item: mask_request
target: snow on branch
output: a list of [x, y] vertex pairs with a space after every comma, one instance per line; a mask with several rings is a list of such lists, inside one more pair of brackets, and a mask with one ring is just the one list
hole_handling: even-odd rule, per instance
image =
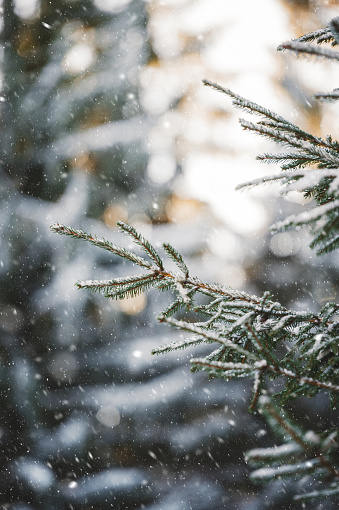
[[[80, 281], [75, 285], [80, 289], [85, 289], [95, 292], [104, 292], [107, 298], [121, 298], [133, 296], [152, 287], [161, 290], [171, 290], [177, 294], [177, 298], [159, 317], [159, 321], [163, 322], [194, 335], [193, 339], [189, 339], [155, 349], [154, 354], [184, 348], [201, 343], [219, 343], [222, 348], [202, 358], [192, 360], [193, 371], [200, 368], [208, 371], [210, 375], [224, 377], [242, 377], [251, 375], [254, 380], [251, 409], [253, 409], [263, 384], [265, 374], [282, 377], [287, 380], [284, 398], [291, 398], [300, 394], [310, 394], [322, 390], [333, 394], [339, 391], [339, 386], [326, 378], [333, 368], [330, 362], [327, 371], [320, 373], [314, 372], [314, 365], [317, 361], [315, 354], [321, 352], [317, 338], [322, 334], [330, 337], [337, 332], [329, 318], [338, 310], [335, 306], [326, 307], [318, 314], [288, 310], [272, 299], [267, 291], [261, 298], [215, 284], [206, 283], [195, 277], [189, 276], [188, 269], [181, 255], [168, 242], [164, 245], [169, 257], [176, 262], [183, 274], [179, 275], [164, 267], [164, 263], [155, 249], [134, 227], [120, 222], [119, 226], [123, 233], [131, 236], [136, 245], [140, 246], [150, 259], [152, 264], [132, 252], [119, 247], [104, 239], [97, 238], [80, 230], [58, 224], [51, 225], [51, 229], [55, 232], [84, 240], [109, 251], [147, 270], [149, 273], [105, 280], [92, 280]], [[207, 314], [208, 318], [205, 322], [198, 321], [194, 323], [170, 318], [181, 308], [185, 308], [191, 312]], [[299, 351], [297, 345], [279, 359], [276, 349], [277, 343], [288, 340], [294, 342], [297, 337], [300, 343]], [[208, 297], [211, 301], [205, 305], [194, 305], [194, 296], [199, 293]], [[317, 209], [321, 214], [337, 206], [336, 202], [322, 206]], [[328, 341], [325, 348], [332, 347], [333, 343]], [[309, 354], [297, 358], [299, 352]], [[314, 335], [310, 335], [310, 328], [314, 329]]]
[[332, 19], [330, 23], [324, 28], [319, 29], [304, 35], [295, 40], [303, 43], [308, 42], [316, 41], [317, 44], [326, 43], [331, 43], [333, 47], [339, 44], [338, 37], [338, 27], [339, 17]]
[[295, 52], [299, 55], [299, 54], [303, 54], [314, 55], [318, 57], [322, 57], [333, 60], [339, 61], [339, 52], [334, 51], [329, 49], [317, 47], [311, 44], [297, 41], [292, 41], [281, 44], [278, 49], [281, 50], [291, 50]]
[[[241, 189], [278, 181], [284, 186], [283, 193], [291, 191], [300, 191], [306, 197], [311, 197], [315, 198], [313, 211], [290, 217], [277, 223], [273, 227], [273, 231], [294, 227], [308, 226], [314, 234], [314, 239], [310, 246], [317, 247], [317, 254], [333, 251], [338, 245], [337, 241], [333, 242], [333, 238], [337, 238], [339, 230], [339, 193], [338, 188], [339, 178], [338, 174], [339, 162], [339, 143], [328, 136], [324, 139], [308, 133], [289, 121], [272, 111], [242, 97], [233, 92], [229, 89], [204, 79], [204, 85], [208, 86], [231, 97], [234, 105], [251, 114], [260, 115], [263, 119], [256, 123], [250, 122], [244, 119], [240, 119], [240, 123], [243, 128], [258, 134], [292, 150], [284, 153], [259, 155], [257, 159], [263, 162], [280, 163], [284, 173], [253, 180], [240, 185], [236, 189]], [[315, 224], [325, 216], [330, 215], [330, 220], [319, 237], [314, 230]], [[304, 49], [312, 45], [293, 41], [288, 45], [294, 45], [295, 48]], [[333, 51], [315, 47], [314, 51], [326, 55], [332, 55]], [[316, 168], [304, 168], [310, 166], [316, 166]]]
[[[134, 241], [137, 253], [141, 249], [145, 257], [85, 232], [56, 223], [50, 226], [53, 232], [86, 241], [128, 261], [135, 267], [142, 269], [142, 274], [104, 280], [89, 280], [77, 282], [77, 288], [105, 293], [106, 298], [122, 298], [132, 296], [152, 287], [159, 291], [170, 291], [173, 295], [172, 303], [157, 317], [160, 322], [186, 333], [188, 337], [153, 349], [152, 354], [159, 354], [204, 344], [209, 353], [191, 359], [192, 373], [202, 369], [211, 376], [224, 379], [249, 377], [253, 380], [249, 409], [262, 415], [282, 444], [274, 448], [255, 449], [248, 453], [246, 460], [257, 468], [252, 475], [253, 481], [266, 482], [279, 477], [301, 478], [311, 472], [314, 480], [323, 482], [325, 473], [327, 486], [323, 491], [313, 491], [299, 495], [298, 499], [310, 499], [339, 493], [337, 487], [339, 472], [335, 460], [337, 434], [328, 430], [323, 434], [303, 430], [288, 414], [284, 405], [297, 397], [314, 397], [319, 391], [328, 394], [332, 408], [336, 408], [339, 389], [338, 360], [339, 324], [337, 320], [339, 305], [332, 302], [327, 303], [317, 312], [289, 310], [273, 299], [268, 290], [260, 297], [216, 283], [206, 282], [191, 275], [182, 255], [168, 242], [161, 247], [180, 272], [176, 273], [166, 267], [166, 263], [152, 244], [131, 225], [118, 221], [120, 231]], [[339, 143], [328, 136], [324, 139], [308, 133], [276, 113], [249, 100], [216, 83], [204, 80], [205, 85], [230, 97], [235, 107], [260, 117], [257, 123], [240, 120], [242, 127], [288, 148], [284, 152], [276, 154], [268, 153], [258, 156], [259, 161], [281, 164], [282, 173], [245, 183], [238, 188], [248, 187], [280, 180], [284, 192], [299, 191], [307, 198], [314, 198], [310, 209], [277, 222], [272, 227], [274, 232], [294, 227], [308, 226], [313, 234], [312, 248], [317, 247], [318, 255], [339, 248]], [[313, 45], [311, 41], [339, 44], [339, 18], [335, 18], [327, 27], [285, 44], [279, 48], [339, 61], [339, 52]], [[330, 93], [317, 95], [322, 100], [339, 98], [339, 88]], [[180, 311], [182, 320], [173, 317]], [[279, 377], [279, 386], [273, 383]]]
[[338, 222], [339, 220], [339, 199], [335, 201], [322, 205], [321, 205], [314, 209], [290, 216], [284, 220], [276, 223], [271, 226], [272, 231], [276, 232], [284, 230], [292, 226], [298, 226], [313, 223], [321, 219], [326, 215], [331, 212], [332, 213], [334, 212]]
[[[254, 466], [264, 466], [252, 472], [250, 476], [253, 481], [259, 483], [264, 483], [280, 477], [287, 477], [295, 480], [302, 477], [311, 472], [314, 480], [323, 480], [325, 476], [336, 485], [339, 477], [339, 472], [335, 465], [334, 460], [338, 445], [334, 440], [337, 434], [330, 434], [330, 442], [328, 437], [322, 438], [317, 434], [310, 430], [306, 432], [296, 425], [286, 411], [280, 408], [266, 395], [262, 395], [259, 399], [259, 411], [267, 420], [274, 433], [283, 440], [283, 444], [274, 447], [264, 448], [256, 448], [248, 452], [245, 457], [246, 462]], [[307, 494], [299, 495], [294, 499], [312, 499], [315, 495], [314, 491]]]

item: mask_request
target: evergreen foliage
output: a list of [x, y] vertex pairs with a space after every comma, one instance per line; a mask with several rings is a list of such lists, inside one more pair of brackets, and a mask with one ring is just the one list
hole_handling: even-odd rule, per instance
[[[337, 430], [307, 431], [301, 429], [286, 409], [297, 396], [314, 397], [319, 391], [329, 395], [332, 408], [336, 409], [339, 388], [338, 353], [339, 324], [336, 318], [339, 306], [329, 301], [316, 313], [289, 310], [273, 299], [268, 291], [258, 297], [217, 284], [206, 283], [191, 275], [181, 255], [169, 244], [164, 244], [163, 249], [179, 270], [179, 273], [166, 266], [156, 249], [130, 225], [118, 221], [119, 229], [137, 245], [136, 252], [127, 251], [112, 244], [105, 240], [59, 224], [50, 226], [54, 232], [85, 240], [141, 267], [146, 272], [124, 278], [79, 281], [76, 287], [102, 293], [110, 300], [133, 296], [152, 287], [173, 292], [174, 300], [159, 317], [159, 321], [191, 334], [189, 339], [175, 342], [153, 350], [154, 355], [204, 343], [211, 346], [211, 352], [205, 356], [192, 359], [192, 371], [205, 370], [209, 376], [228, 380], [249, 377], [253, 380], [250, 410], [260, 413], [280, 439], [281, 445], [273, 448], [252, 450], [247, 455], [247, 461], [258, 468], [252, 474], [252, 480], [259, 482], [269, 482], [279, 477], [301, 478], [310, 474], [312, 482], [304, 493], [295, 496], [299, 500], [335, 497], [338, 493], [339, 468], [336, 457], [338, 443]], [[274, 232], [292, 228], [309, 227], [313, 235], [312, 247], [320, 254], [332, 251], [339, 247], [339, 197], [338, 188], [339, 144], [329, 136], [324, 140], [305, 131], [271, 111], [245, 99], [220, 85], [205, 80], [206, 85], [231, 97], [235, 106], [247, 112], [261, 116], [261, 120], [255, 124], [246, 120], [239, 121], [243, 128], [268, 138], [287, 148], [287, 153], [265, 154], [258, 157], [261, 161], [281, 163], [282, 173], [241, 185], [247, 187], [278, 180], [284, 187], [282, 192], [298, 191], [313, 199], [309, 210], [283, 220], [272, 227]], [[339, 44], [339, 18], [335, 18], [325, 29], [312, 33], [279, 47], [299, 53], [338, 60], [339, 54], [333, 50], [320, 48], [311, 42]], [[180, 308], [196, 315], [196, 321], [177, 320], [173, 316]], [[332, 93], [318, 94], [317, 98], [334, 100], [338, 96], [336, 90]]]

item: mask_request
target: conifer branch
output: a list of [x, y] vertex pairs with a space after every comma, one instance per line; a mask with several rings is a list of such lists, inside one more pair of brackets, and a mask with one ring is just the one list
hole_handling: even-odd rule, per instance
[[297, 53], [297, 55], [304, 54], [320, 57], [322, 57], [333, 60], [338, 61], [339, 59], [339, 52], [334, 51], [329, 49], [317, 47], [311, 44], [297, 41], [291, 41], [282, 44], [277, 48], [280, 50], [289, 50], [293, 51]]
[[[282, 192], [297, 191], [304, 193], [305, 197], [315, 197], [315, 210], [288, 218], [284, 221], [278, 223], [279, 229], [284, 229], [301, 226], [309, 226], [314, 237], [310, 246], [317, 249], [317, 254], [326, 253], [335, 249], [338, 245], [339, 219], [338, 192], [339, 144], [328, 135], [325, 140], [306, 132], [277, 114], [236, 94], [231, 90], [204, 79], [204, 84], [231, 97], [234, 105], [252, 114], [262, 115], [263, 119], [256, 124], [240, 118], [241, 127], [294, 150], [290, 152], [279, 154], [267, 154], [259, 155], [257, 159], [264, 162], [279, 162], [284, 174], [270, 176], [250, 181], [239, 185], [237, 189], [255, 186], [278, 180], [286, 189]], [[324, 228], [321, 220], [325, 215], [329, 218]], [[277, 224], [272, 227], [273, 232], [278, 231]], [[315, 164], [316, 168], [307, 169], [311, 165]], [[317, 51], [326, 51], [321, 48], [316, 48]], [[319, 222], [319, 234], [316, 226]], [[298, 42], [302, 47], [306, 44]], [[325, 208], [318, 211], [319, 207]]]
[[331, 92], [322, 92], [324, 93], [319, 92], [314, 95], [315, 98], [321, 101], [326, 101], [330, 102], [335, 101], [339, 99], [339, 89], [335, 89]]
[[297, 374], [293, 373], [292, 371], [281, 368], [277, 368], [276, 366], [271, 365], [267, 365], [267, 370], [288, 378], [291, 378], [296, 380], [301, 387], [306, 384], [312, 386], [319, 388], [325, 389], [331, 391], [339, 392], [339, 385], [335, 385], [330, 382], [325, 382], [307, 377], [302, 377]]
[[320, 464], [320, 460], [316, 458], [304, 462], [289, 464], [281, 465], [277, 467], [273, 467], [271, 468], [267, 467], [260, 469], [256, 470], [251, 473], [250, 477], [253, 481], [258, 482], [266, 482], [276, 478], [287, 477], [294, 477], [307, 474], [314, 473], [317, 468]]
[[141, 291], [146, 291], [149, 287], [158, 277], [157, 273], [152, 273], [150, 274], [142, 275], [134, 277], [119, 278], [112, 280], [104, 280], [100, 281], [94, 280], [80, 281], [75, 284], [78, 289], [86, 289], [95, 292], [104, 292], [107, 297], [117, 298], [120, 297], [135, 296]]
[[[273, 345], [266, 333], [275, 334], [277, 338], [294, 337], [294, 326], [299, 325], [299, 335], [303, 331], [307, 334], [310, 327], [327, 327], [330, 315], [336, 310], [333, 306], [321, 315], [287, 310], [278, 303], [271, 300], [269, 293], [265, 293], [261, 298], [218, 285], [204, 283], [197, 278], [188, 276], [188, 269], [181, 256], [172, 246], [166, 243], [166, 251], [186, 275], [181, 277], [165, 269], [161, 260], [161, 268], [154, 267], [133, 253], [119, 248], [105, 240], [95, 238], [89, 234], [67, 227], [53, 225], [52, 229], [57, 232], [86, 240], [129, 260], [148, 270], [148, 274], [108, 280], [90, 280], [78, 282], [76, 287], [105, 293], [108, 298], [121, 298], [135, 295], [155, 285], [159, 289], [171, 289], [177, 292], [178, 297], [163, 313], [159, 320], [199, 336], [194, 340], [193, 344], [203, 341], [220, 343], [224, 346], [223, 359], [215, 359], [216, 354], [194, 361], [193, 365], [206, 367], [215, 372], [229, 376], [242, 376], [248, 371], [258, 376], [258, 367], [256, 363], [265, 361], [265, 366], [260, 369], [294, 380], [300, 387], [321, 389], [337, 393], [339, 387], [333, 383], [308, 376], [307, 367], [299, 366], [298, 372], [291, 371], [288, 367], [290, 360], [288, 356], [279, 361], [273, 353]], [[197, 313], [201, 312], [210, 316], [207, 321], [194, 324], [169, 318], [182, 307], [186, 307]], [[160, 258], [153, 247], [133, 228], [123, 224], [122, 230], [132, 236], [136, 244], [143, 247], [153, 261], [159, 263]], [[202, 293], [212, 299], [207, 305], [194, 306], [192, 299], [196, 292]], [[181, 344], [154, 349], [154, 353], [164, 352], [185, 346]], [[244, 335], [246, 339], [246, 349], [241, 345]], [[237, 357], [231, 362], [228, 356], [232, 353]], [[329, 209], [337, 206], [330, 203], [325, 207]], [[192, 345], [192, 341], [186, 341], [186, 345]], [[296, 393], [296, 387], [288, 394]], [[314, 352], [309, 348], [309, 356]], [[246, 364], [251, 363], [250, 371]], [[242, 366], [237, 365], [237, 358]]]
[[183, 273], [185, 278], [189, 278], [189, 271], [182, 257], [179, 252], [168, 243], [164, 243], [163, 246], [167, 254], [172, 258], [179, 268]]
[[321, 205], [311, 211], [307, 211], [296, 215], [292, 215], [282, 221], [278, 222], [271, 226], [271, 230], [274, 232], [278, 232], [286, 229], [292, 226], [300, 226], [306, 223], [310, 224], [315, 222], [323, 217], [328, 214], [334, 212], [335, 214], [335, 221], [339, 223], [339, 199], [335, 201], [322, 205]]
[[[294, 40], [302, 43], [307, 42], [312, 42], [316, 40], [317, 44], [332, 42], [333, 45], [336, 45], [337, 43], [334, 38], [331, 31], [330, 27], [328, 25], [328, 27], [320, 29], [304, 35]], [[280, 50], [280, 46], [278, 46], [278, 51]]]
[[[244, 130], [248, 129], [269, 139], [272, 139], [282, 145], [298, 148], [306, 154], [306, 156], [311, 156], [314, 158], [312, 162], [316, 162], [320, 161], [325, 164], [335, 165], [339, 165], [339, 152], [332, 149], [326, 142], [322, 141], [317, 145], [295, 135], [295, 131], [291, 128], [282, 130], [275, 126], [273, 127], [268, 127], [260, 123], [255, 124], [240, 118], [240, 123]], [[298, 159], [303, 159], [303, 154], [298, 155]]]
[[[91, 280], [81, 281], [76, 284], [79, 289], [86, 289], [95, 292], [104, 292], [107, 298], [122, 298], [135, 295], [153, 286], [160, 290], [169, 289], [177, 293], [177, 299], [164, 311], [159, 320], [195, 335], [194, 339], [154, 349], [153, 354], [183, 348], [203, 342], [221, 344], [222, 348], [203, 358], [193, 360], [193, 371], [198, 367], [209, 370], [211, 374], [223, 377], [241, 377], [251, 374], [255, 377], [254, 393], [251, 408], [258, 399], [258, 389], [262, 382], [263, 372], [281, 376], [287, 379], [286, 390], [283, 398], [290, 398], [294, 395], [322, 390], [334, 393], [339, 391], [338, 385], [326, 379], [326, 373], [333, 373], [330, 363], [327, 371], [315, 376], [313, 367], [320, 352], [334, 345], [332, 341], [323, 342], [321, 348], [310, 334], [310, 328], [319, 328], [323, 331], [334, 329], [330, 318], [339, 307], [335, 305], [324, 307], [320, 314], [288, 310], [272, 300], [268, 291], [261, 298], [215, 284], [209, 284], [189, 275], [187, 267], [182, 257], [168, 242], [164, 247], [170, 258], [174, 260], [183, 273], [181, 277], [165, 268], [154, 247], [133, 228], [125, 224], [120, 224], [122, 230], [132, 236], [135, 243], [143, 248], [157, 266], [152, 265], [134, 253], [115, 246], [105, 240], [96, 238], [79, 230], [57, 224], [51, 227], [54, 232], [89, 241], [99, 247], [106, 249], [148, 270], [147, 274], [104, 280]], [[208, 317], [206, 321], [193, 324], [171, 318], [182, 307], [197, 313], [202, 313]], [[299, 342], [279, 361], [274, 352], [278, 340], [293, 339], [299, 336]], [[193, 301], [195, 293], [200, 293], [210, 298], [210, 302], [205, 305], [196, 306]], [[319, 208], [321, 214], [338, 206], [336, 203], [330, 203]], [[304, 362], [295, 363], [295, 356], [300, 352], [308, 352]]]
[[233, 103], [236, 107], [248, 112], [261, 115], [276, 122], [287, 122], [281, 116], [275, 113], [270, 110], [263, 107], [231, 91], [231, 90], [211, 81], [204, 79], [203, 82], [204, 85], [212, 88], [225, 94], [229, 96], [233, 99]]
[[[259, 400], [260, 409], [267, 416], [272, 427], [276, 429], [285, 440], [285, 433], [291, 438], [294, 443], [300, 446], [301, 450], [305, 452], [312, 459], [309, 459], [313, 466], [320, 465], [327, 470], [330, 474], [336, 478], [339, 478], [339, 471], [326, 456], [322, 446], [319, 442], [319, 437], [312, 435], [309, 437], [287, 417], [286, 411], [282, 411], [272, 404], [271, 400], [265, 396], [261, 396]], [[305, 470], [299, 468], [293, 469], [292, 464], [290, 472], [288, 468], [285, 472], [286, 475], [301, 473]], [[254, 479], [262, 478], [261, 472], [253, 472], [251, 476]], [[267, 479], [276, 476], [276, 472], [272, 472], [268, 474]], [[281, 474], [284, 474], [284, 467], [281, 467]]]
[[240, 354], [253, 361], [257, 361], [257, 357], [251, 353], [245, 350], [241, 347], [233, 342], [225, 338], [220, 337], [219, 335], [209, 331], [206, 331], [202, 328], [200, 328], [193, 324], [187, 322], [169, 318], [159, 316], [159, 321], [167, 323], [176, 327], [182, 330], [197, 334], [204, 339], [210, 342], [215, 342], [219, 343]]
[[170, 343], [163, 346], [152, 349], [151, 354], [156, 355], [166, 353], [177, 350], [181, 350], [194, 346], [198, 345], [204, 342], [205, 341], [203, 337], [197, 338], [195, 337], [191, 339], [186, 339]]
[[123, 248], [119, 247], [108, 241], [103, 238], [101, 239], [86, 233], [80, 230], [72, 229], [74, 228], [62, 225], [58, 223], [55, 223], [50, 226], [51, 231], [63, 235], [67, 235], [77, 239], [81, 239], [89, 242], [94, 245], [109, 251], [118, 256], [126, 259], [131, 261], [140, 266], [148, 269], [152, 269], [151, 264], [144, 259], [129, 251]]
[[[150, 260], [81, 231], [55, 224], [50, 227], [55, 232], [87, 241], [131, 262], [145, 270], [143, 274], [105, 280], [89, 280], [78, 282], [76, 286], [95, 292], [104, 292], [107, 298], [121, 298], [135, 295], [152, 287], [160, 291], [170, 290], [174, 295], [173, 301], [158, 317], [159, 321], [188, 333], [190, 337], [153, 349], [152, 354], [160, 354], [205, 344], [212, 347], [209, 354], [191, 359], [192, 371], [204, 370], [211, 376], [225, 379], [251, 377], [253, 381], [250, 409], [261, 414], [284, 443], [276, 448], [252, 450], [247, 456], [248, 461], [259, 467], [251, 476], [256, 481], [269, 481], [279, 476], [300, 477], [310, 472], [315, 480], [328, 480], [328, 489], [299, 495], [298, 500], [338, 494], [339, 490], [334, 484], [339, 477], [339, 472], [334, 460], [337, 436], [334, 432], [321, 434], [303, 431], [287, 414], [283, 406], [287, 402], [299, 396], [314, 397], [320, 390], [327, 393], [334, 408], [339, 390], [339, 352], [338, 348], [339, 326], [336, 316], [339, 310], [339, 305], [329, 302], [316, 313], [289, 310], [273, 299], [268, 291], [260, 297], [214, 283], [207, 283], [191, 275], [180, 253], [168, 243], [163, 244], [164, 251], [180, 270], [179, 274], [168, 269], [154, 246], [133, 227], [122, 222], [118, 222], [121, 231], [129, 236]], [[280, 164], [283, 173], [249, 181], [237, 189], [278, 181], [284, 187], [282, 192], [298, 191], [315, 200], [311, 210], [290, 216], [272, 226], [274, 232], [307, 225], [313, 235], [311, 246], [317, 248], [317, 253], [326, 253], [339, 247], [339, 143], [328, 136], [324, 139], [308, 133], [279, 115], [215, 83], [205, 80], [203, 84], [230, 97], [234, 106], [248, 113], [261, 116], [257, 124], [240, 118], [241, 127], [286, 147], [284, 152], [276, 154], [266, 153], [258, 156], [259, 161]], [[339, 44], [339, 18], [335, 18], [327, 27], [280, 46], [295, 52], [339, 60], [339, 53], [308, 43], [315, 41], [319, 44], [330, 41], [334, 47]], [[276, 405], [267, 397], [265, 385], [277, 378], [284, 383], [278, 394], [274, 385], [268, 386]], [[322, 100], [335, 100], [339, 98], [339, 89], [334, 89], [332, 93], [319, 93], [316, 97]], [[189, 320], [179, 320], [173, 317], [179, 310], [182, 314], [189, 311]], [[196, 298], [203, 294], [203, 304]]]
[[256, 408], [258, 403], [258, 400], [262, 391], [263, 381], [263, 373], [266, 368], [266, 364], [264, 367], [260, 367], [259, 369], [255, 371], [253, 384], [252, 393], [251, 403], [250, 404], [249, 411], [253, 412]]
[[145, 239], [142, 235], [138, 233], [134, 227], [118, 220], [117, 224], [122, 232], [126, 233], [131, 236], [135, 243], [139, 245], [155, 264], [162, 272], [164, 270], [162, 261], [155, 249], [148, 240]]

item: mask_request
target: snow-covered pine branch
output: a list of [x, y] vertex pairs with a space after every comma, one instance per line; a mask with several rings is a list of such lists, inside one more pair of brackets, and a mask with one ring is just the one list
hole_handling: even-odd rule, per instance
[[[280, 446], [253, 449], [246, 454], [245, 458], [248, 463], [254, 467], [263, 466], [251, 473], [251, 479], [258, 483], [267, 483], [278, 477], [285, 477], [294, 479], [301, 478], [310, 472], [314, 480], [320, 481], [326, 478], [332, 481], [333, 486], [326, 491], [336, 494], [334, 487], [338, 486], [339, 472], [335, 464], [335, 456], [338, 445], [336, 441], [337, 434], [333, 432], [323, 438], [311, 430], [307, 431], [302, 430], [286, 412], [278, 407], [268, 396], [262, 395], [259, 399], [258, 407], [259, 411], [266, 419], [275, 434], [284, 442]], [[318, 492], [311, 492], [295, 496], [295, 500], [310, 499], [317, 496]], [[325, 496], [325, 490], [321, 496]]]
[[[337, 40], [338, 38], [336, 34], [338, 31], [338, 18], [335, 18], [324, 28], [319, 29], [304, 35], [294, 40], [301, 42], [311, 42], [315, 41], [317, 44], [326, 43], [331, 43], [333, 47], [339, 44]], [[278, 51], [280, 48], [278, 46]]]
[[[106, 241], [77, 230], [59, 225], [51, 227], [56, 232], [89, 241], [147, 269], [149, 273], [107, 280], [93, 280], [83, 281], [76, 284], [79, 289], [103, 292], [107, 298], [121, 298], [133, 296], [152, 287], [162, 290], [167, 289], [176, 293], [177, 297], [174, 301], [159, 317], [160, 322], [166, 323], [194, 335], [192, 339], [181, 341], [177, 344], [172, 344], [153, 350], [154, 354], [191, 346], [204, 342], [208, 344], [221, 343], [222, 350], [214, 350], [204, 358], [192, 360], [193, 371], [199, 369], [207, 370], [211, 375], [225, 378], [234, 377], [243, 377], [251, 374], [254, 378], [254, 387], [255, 401], [258, 396], [258, 388], [262, 386], [264, 373], [282, 377], [286, 380], [286, 389], [282, 392], [283, 399], [292, 398], [300, 394], [312, 395], [321, 390], [333, 394], [339, 391], [339, 385], [331, 382], [329, 377], [333, 370], [330, 363], [327, 369], [320, 372], [314, 372], [314, 358], [312, 349], [315, 335], [321, 335], [326, 330], [329, 337], [335, 330], [329, 318], [336, 312], [336, 306], [324, 307], [320, 314], [288, 310], [279, 303], [272, 300], [268, 291], [261, 297], [254, 296], [215, 284], [206, 283], [195, 277], [190, 277], [182, 256], [167, 242], [165, 249], [171, 259], [177, 263], [183, 274], [179, 275], [164, 267], [164, 263], [152, 245], [133, 227], [120, 223], [121, 230], [132, 237], [136, 245], [141, 246], [156, 265], [151, 265], [130, 251], [126, 251]], [[193, 323], [171, 318], [181, 308], [188, 309], [194, 313], [207, 315], [207, 320]], [[298, 345], [277, 357], [276, 351], [279, 343], [288, 341], [295, 342], [297, 338]], [[204, 305], [194, 305], [194, 296], [199, 293], [208, 297], [211, 301]], [[299, 356], [308, 347], [308, 356]], [[334, 344], [326, 342], [326, 349]], [[331, 203], [325, 207], [337, 207]], [[314, 211], [323, 211], [321, 206]], [[315, 333], [310, 336], [310, 329]], [[317, 353], [322, 352], [319, 346]]]
[[[260, 185], [275, 181], [279, 181], [283, 187], [283, 194], [292, 191], [299, 191], [306, 197], [311, 197], [315, 199], [311, 211], [282, 220], [272, 227], [273, 232], [292, 227], [309, 226], [314, 236], [314, 242], [309, 246], [318, 248], [318, 253], [328, 252], [334, 250], [338, 244], [336, 240], [339, 232], [339, 195], [338, 188], [339, 144], [329, 136], [323, 139], [306, 132], [279, 115], [259, 105], [236, 94], [229, 89], [204, 79], [204, 84], [231, 97], [235, 106], [249, 113], [262, 116], [264, 120], [254, 123], [240, 118], [241, 127], [274, 141], [280, 145], [287, 147], [293, 151], [279, 154], [265, 154], [257, 156], [259, 161], [273, 163], [280, 163], [284, 173], [253, 180], [240, 185], [238, 189]], [[327, 227], [323, 228], [322, 220], [328, 215]], [[319, 220], [322, 235], [317, 234], [317, 224]], [[305, 44], [297, 42], [296, 45], [305, 46]], [[316, 48], [317, 51], [326, 51], [321, 48]], [[317, 168], [303, 168], [311, 165]]]
[[284, 43], [279, 46], [279, 49], [284, 50], [291, 50], [295, 52], [299, 55], [300, 54], [305, 54], [320, 57], [337, 61], [339, 61], [339, 52], [324, 48], [317, 47], [311, 44], [297, 41], [289, 41], [291, 42]]
[[[58, 224], [51, 225], [52, 231], [87, 241], [129, 261], [134, 265], [147, 270], [142, 274], [104, 280], [79, 281], [78, 288], [105, 292], [107, 298], [120, 298], [132, 296], [151, 287], [159, 291], [169, 291], [174, 294], [172, 302], [158, 317], [160, 322], [186, 333], [188, 337], [153, 349], [152, 354], [161, 354], [203, 344], [208, 353], [192, 359], [192, 373], [202, 369], [211, 376], [225, 379], [249, 377], [253, 380], [250, 410], [262, 415], [282, 444], [274, 448], [251, 450], [246, 460], [257, 468], [252, 475], [253, 481], [268, 482], [280, 476], [299, 478], [311, 473], [313, 481], [323, 483], [327, 487], [297, 496], [300, 500], [338, 495], [339, 470], [336, 463], [337, 433], [327, 429], [320, 434], [302, 429], [286, 411], [284, 404], [300, 396], [313, 397], [321, 391], [329, 396], [332, 408], [336, 409], [339, 390], [339, 323], [337, 319], [339, 304], [328, 302], [317, 312], [288, 310], [272, 298], [268, 290], [260, 297], [216, 283], [206, 282], [189, 274], [189, 270], [180, 253], [168, 243], [163, 243], [163, 250], [179, 270], [179, 274], [169, 269], [153, 245], [132, 226], [119, 222], [118, 227], [146, 254], [147, 260], [135, 253], [81, 231]], [[272, 230], [279, 231], [292, 227], [308, 226], [313, 234], [312, 247], [317, 247], [318, 254], [336, 249], [339, 245], [339, 143], [328, 136], [324, 139], [308, 133], [279, 115], [215, 83], [205, 80], [204, 84], [231, 97], [234, 106], [262, 118], [257, 123], [241, 120], [242, 127], [287, 147], [287, 152], [276, 154], [264, 154], [258, 157], [262, 162], [281, 163], [282, 173], [254, 180], [239, 187], [247, 187], [280, 180], [284, 192], [297, 191], [315, 199], [310, 209], [275, 223]], [[339, 44], [339, 18], [335, 18], [327, 27], [279, 47], [339, 61], [339, 53], [309, 43], [313, 42]], [[339, 98], [338, 88], [330, 94], [320, 93], [317, 97], [322, 100]], [[174, 317], [179, 310], [183, 317], [180, 321]], [[279, 391], [273, 382], [279, 377]], [[195, 299], [200, 295], [204, 296], [202, 301]]]

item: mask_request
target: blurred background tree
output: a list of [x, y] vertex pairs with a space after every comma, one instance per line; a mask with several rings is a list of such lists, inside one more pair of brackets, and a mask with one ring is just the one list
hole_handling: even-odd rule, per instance
[[[247, 403], [242, 399], [244, 388], [239, 382], [229, 384], [226, 395], [223, 383], [189, 373], [185, 356], [151, 359], [148, 353], [170, 335], [155, 324], [159, 297], [152, 294], [110, 305], [99, 297], [73, 291], [77, 278], [103, 278], [124, 273], [123, 263], [97, 251], [49, 234], [48, 225], [55, 220], [115, 240], [114, 224], [118, 219], [142, 226], [143, 233], [157, 241], [170, 240], [189, 261], [192, 271], [209, 279], [255, 291], [273, 282], [279, 298], [289, 305], [298, 286], [298, 298], [301, 302], [334, 290], [334, 270], [312, 279], [314, 264], [301, 243], [289, 234], [279, 242], [266, 242], [252, 234], [270, 222], [271, 204], [262, 205], [262, 196], [252, 198], [244, 216], [256, 219], [249, 230], [241, 230], [240, 213], [248, 204], [240, 195], [233, 203], [229, 189], [254, 175], [253, 162], [259, 143], [251, 141], [247, 162], [236, 159], [242, 143], [233, 133], [235, 116], [225, 116], [219, 95], [211, 101], [201, 85], [201, 78], [215, 79], [262, 103], [252, 92], [267, 94], [279, 91], [279, 106], [273, 100], [271, 107], [285, 115], [284, 105], [294, 114], [318, 127], [319, 112], [310, 102], [298, 75], [292, 83], [276, 70], [285, 69], [279, 61], [266, 82], [256, 80], [270, 64], [255, 73], [246, 59], [249, 43], [235, 42], [240, 32], [244, 38], [254, 20], [268, 30], [267, 18], [285, 12], [280, 2], [258, 2], [267, 16], [253, 15], [251, 2], [225, 10], [224, 2], [114, 0], [2, 0], [2, 13], [0, 214], [1, 218], [0, 304], [1, 408], [0, 501], [4, 508], [68, 509], [138, 508], [159, 509], [262, 508], [290, 508], [289, 487], [278, 481], [274, 487], [258, 489], [249, 484], [242, 452], [256, 445], [267, 432], [260, 420], [247, 416]], [[293, 17], [301, 22], [292, 35], [286, 14], [284, 28], [274, 36], [274, 44], [323, 25], [334, 13], [313, 2], [287, 2]], [[275, 271], [275, 261], [284, 256], [287, 274]], [[265, 54], [274, 52], [271, 35], [262, 45]], [[239, 208], [232, 215], [221, 207], [226, 201]], [[222, 175], [230, 164], [233, 170], [223, 185]], [[243, 49], [242, 58], [230, 59], [236, 48]], [[304, 279], [310, 282], [307, 289], [295, 282]], [[295, 92], [294, 99], [289, 99], [284, 89]], [[250, 174], [239, 175], [239, 167], [245, 167]], [[280, 287], [289, 274], [289, 286]], [[247, 82], [248, 91], [236, 86]], [[321, 400], [314, 413], [322, 412]]]

